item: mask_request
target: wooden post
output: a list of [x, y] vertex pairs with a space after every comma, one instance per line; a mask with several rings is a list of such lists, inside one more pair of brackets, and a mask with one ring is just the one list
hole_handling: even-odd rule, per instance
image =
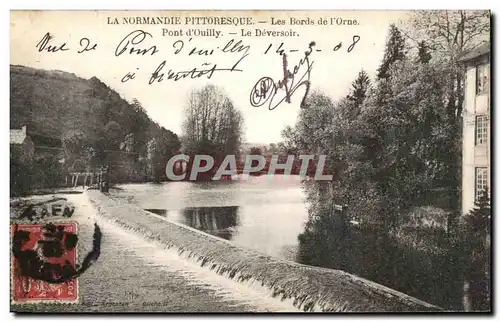
[[76, 175], [74, 187], [75, 188], [78, 186], [79, 174], [78, 172]]
[[92, 172], [90, 176], [90, 181], [89, 188], [91, 188], [93, 183], [94, 173]]
[[463, 309], [465, 312], [469, 312], [472, 311], [472, 307], [470, 295], [470, 283], [468, 280], [464, 280], [463, 291]]
[[103, 172], [102, 173], [102, 182], [103, 180], [102, 186], [102, 190], [100, 191], [107, 193], [109, 190], [109, 167], [105, 167]]

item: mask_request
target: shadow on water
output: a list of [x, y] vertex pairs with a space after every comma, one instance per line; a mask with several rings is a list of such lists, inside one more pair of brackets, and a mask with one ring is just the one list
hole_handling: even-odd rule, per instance
[[182, 210], [183, 219], [182, 223], [194, 228], [230, 241], [239, 224], [238, 215], [239, 206], [224, 206], [222, 207], [189, 207]]
[[167, 213], [168, 213], [167, 209], [143, 209], [146, 211], [154, 213], [158, 215], [160, 215], [164, 217], [167, 217]]

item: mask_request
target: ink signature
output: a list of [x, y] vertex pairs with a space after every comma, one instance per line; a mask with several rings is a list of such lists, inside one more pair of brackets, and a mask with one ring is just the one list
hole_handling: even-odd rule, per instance
[[[283, 71], [283, 78], [276, 83], [272, 78], [266, 76], [259, 79], [252, 89], [250, 95], [250, 102], [252, 106], [259, 107], [267, 103], [269, 110], [273, 110], [277, 107], [284, 101], [291, 104], [291, 97], [298, 88], [305, 86], [306, 90], [301, 102], [301, 108], [307, 107], [305, 102], [310, 88], [310, 75], [314, 61], [310, 61], [309, 57], [312, 52], [316, 42], [311, 42], [308, 48], [305, 52], [304, 57], [300, 59], [298, 65], [294, 65], [293, 72], [288, 69], [288, 65], [286, 53], [281, 53], [282, 57]], [[278, 102], [273, 105], [273, 101], [280, 90], [284, 90], [284, 95]], [[301, 77], [295, 78], [304, 64], [306, 68]]]

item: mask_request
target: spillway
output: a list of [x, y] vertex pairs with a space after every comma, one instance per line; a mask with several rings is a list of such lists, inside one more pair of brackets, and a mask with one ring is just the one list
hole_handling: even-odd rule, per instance
[[146, 211], [124, 201], [95, 191], [87, 191], [83, 197], [88, 198], [102, 221], [104, 235], [107, 229], [112, 231], [114, 235], [120, 235], [124, 243], [133, 243], [149, 250], [142, 252], [145, 260], [162, 266], [162, 258], [171, 258], [167, 262], [163, 262], [164, 267], [183, 266], [186, 271], [195, 272], [194, 278], [200, 280], [209, 280], [218, 285], [224, 285], [223, 289], [232, 289], [231, 296], [249, 300], [262, 298], [256, 307], [264, 307], [267, 302], [267, 310], [288, 311], [365, 312], [395, 312], [440, 311], [440, 308], [378, 284], [342, 271], [309, 266], [268, 256], [255, 251], [234, 245], [228, 241], [205, 233], [179, 223], [175, 223], [162, 216]]

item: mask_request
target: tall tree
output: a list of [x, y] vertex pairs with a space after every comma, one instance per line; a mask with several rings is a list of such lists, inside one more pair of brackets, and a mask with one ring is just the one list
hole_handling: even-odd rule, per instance
[[218, 88], [212, 85], [207, 85], [201, 89], [193, 91], [190, 95], [185, 110], [183, 128], [183, 134], [186, 153], [202, 153], [216, 155], [220, 155], [237, 154], [241, 145], [243, 132], [243, 118], [241, 113], [234, 106], [233, 102]]
[[175, 153], [179, 151], [181, 145], [180, 141], [175, 133], [160, 126], [155, 132], [147, 144], [147, 155], [151, 176], [154, 182], [159, 183], [165, 176], [165, 167], [168, 161]]
[[460, 196], [459, 188], [460, 186], [462, 111], [464, 100], [463, 85], [464, 87], [463, 69], [458, 60], [467, 52], [475, 48], [490, 39], [490, 10], [441, 10], [437, 11], [414, 11], [405, 29], [405, 34], [416, 43], [424, 41], [433, 56], [434, 68], [439, 69], [443, 80], [447, 81], [442, 85], [445, 90], [445, 94], [442, 103], [446, 108], [447, 117], [443, 119], [442, 127], [447, 137], [443, 147], [447, 151], [446, 176], [447, 180], [443, 180], [443, 186], [455, 195], [451, 198], [456, 201], [454, 206], [458, 211]]
[[445, 76], [449, 81], [448, 86], [448, 113], [456, 119], [456, 124], [460, 124], [463, 101], [463, 82], [462, 71], [457, 61], [464, 53], [475, 48], [486, 41], [490, 39], [490, 11], [486, 10], [425, 10], [413, 12], [405, 32], [409, 38], [416, 42], [425, 41], [433, 52], [433, 54], [440, 62], [444, 69], [449, 74]]
[[307, 99], [308, 108], [300, 111], [298, 122], [294, 128], [288, 127], [281, 133], [284, 138], [283, 148], [296, 153], [312, 155], [325, 155], [327, 161], [324, 169], [326, 173], [335, 176], [333, 181], [316, 181], [312, 180], [304, 182], [309, 214], [309, 218], [304, 231], [299, 237], [300, 250], [299, 260], [309, 264], [347, 270], [346, 251], [344, 244], [347, 218], [343, 217], [337, 210], [337, 206], [345, 204], [348, 186], [341, 186], [341, 178], [347, 164], [345, 158], [345, 138], [339, 108], [329, 97], [320, 92], [314, 92]]
[[425, 64], [429, 62], [431, 60], [432, 56], [429, 51], [429, 49], [425, 41], [423, 40], [419, 42], [418, 43], [418, 62]]
[[387, 79], [390, 75], [389, 71], [391, 66], [394, 62], [403, 60], [406, 55], [406, 45], [405, 40], [399, 28], [395, 24], [391, 24], [389, 28], [389, 33], [384, 54], [383, 60], [378, 70], [377, 79]]
[[353, 118], [359, 114], [361, 107], [367, 96], [368, 91], [371, 86], [371, 82], [369, 77], [365, 70], [361, 70], [358, 74], [357, 78], [352, 82], [352, 86], [350, 94], [346, 98], [353, 103], [351, 115]]
[[473, 311], [487, 311], [491, 310], [491, 299], [490, 295], [491, 275], [491, 260], [490, 256], [491, 242], [491, 208], [487, 190], [485, 190], [475, 203], [475, 207], [469, 214], [465, 216], [464, 235], [465, 239], [463, 243], [465, 247], [467, 256], [465, 273], [466, 281], [469, 287], [466, 296], [468, 303], [466, 303], [466, 309]]

